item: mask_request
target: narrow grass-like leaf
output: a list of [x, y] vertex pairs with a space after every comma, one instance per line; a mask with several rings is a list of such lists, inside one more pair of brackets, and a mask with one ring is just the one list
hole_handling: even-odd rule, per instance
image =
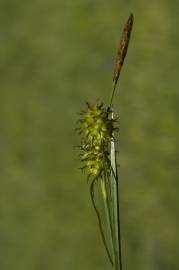
[[94, 195], [94, 191], [95, 179], [94, 179], [91, 184], [90, 189], [90, 193], [93, 206], [97, 216], [98, 220], [99, 227], [103, 242], [104, 245], [109, 259], [111, 264], [113, 265], [113, 260], [110, 253], [107, 243], [105, 235], [103, 229], [100, 213], [96, 205]]
[[104, 178], [101, 179], [101, 187], [103, 199], [105, 212], [106, 222], [107, 231], [109, 242], [111, 252], [111, 256], [114, 264], [114, 254], [113, 237], [112, 219], [111, 206], [110, 208], [111, 197], [110, 184], [108, 176], [107, 178], [107, 173], [106, 175], [105, 173]]

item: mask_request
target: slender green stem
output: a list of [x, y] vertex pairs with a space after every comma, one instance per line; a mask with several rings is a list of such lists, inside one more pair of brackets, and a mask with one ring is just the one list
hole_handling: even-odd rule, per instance
[[[122, 261], [121, 246], [120, 227], [119, 207], [119, 201], [118, 184], [118, 180], [119, 182], [116, 166], [116, 159], [115, 144], [113, 136], [111, 139], [111, 176], [112, 204], [113, 208], [112, 211], [113, 231], [114, 246], [115, 256], [115, 260], [114, 264], [115, 266], [115, 270], [122, 270]], [[111, 118], [113, 119], [113, 111], [111, 114]]]
[[119, 190], [118, 173], [116, 169], [116, 193], [117, 207], [117, 211], [118, 215], [117, 216], [118, 232], [118, 236], [119, 250], [119, 258], [120, 266], [120, 270], [122, 270], [122, 255], [121, 240], [121, 235], [120, 220], [120, 216], [119, 201]]
[[111, 108], [114, 96], [114, 95], [116, 88], [117, 83], [115, 81], [113, 82], [112, 91], [112, 95], [111, 96], [109, 108]]

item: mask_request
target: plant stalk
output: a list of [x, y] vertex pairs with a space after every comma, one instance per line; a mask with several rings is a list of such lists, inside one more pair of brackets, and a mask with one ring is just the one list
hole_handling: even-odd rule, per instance
[[[117, 172], [116, 159], [115, 142], [113, 137], [112, 135], [111, 142], [111, 185], [112, 209], [112, 217], [113, 237], [113, 242], [115, 258], [114, 262], [114, 266], [115, 270], [122, 270], [122, 261], [121, 244], [120, 225], [119, 206], [119, 193], [118, 189], [119, 185], [119, 180]], [[111, 118], [114, 119], [113, 110], [111, 113]]]

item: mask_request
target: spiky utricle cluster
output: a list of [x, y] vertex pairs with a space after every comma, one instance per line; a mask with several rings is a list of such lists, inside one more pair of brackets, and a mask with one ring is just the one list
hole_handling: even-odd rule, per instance
[[83, 169], [85, 169], [89, 177], [97, 178], [102, 177], [103, 173], [109, 173], [110, 169], [110, 161], [109, 146], [114, 129], [114, 120], [110, 119], [108, 110], [101, 104], [97, 104], [93, 106], [88, 104], [88, 110], [82, 113], [82, 119], [80, 120], [81, 148], [82, 150], [81, 159], [84, 164]]

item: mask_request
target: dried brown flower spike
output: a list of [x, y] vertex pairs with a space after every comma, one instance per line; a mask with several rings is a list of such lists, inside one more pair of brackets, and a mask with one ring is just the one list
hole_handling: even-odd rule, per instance
[[113, 84], [114, 86], [110, 104], [111, 106], [114, 94], [115, 89], [117, 84], [118, 78], [119, 78], [123, 63], [124, 63], [125, 56], [126, 56], [131, 34], [134, 18], [132, 12], [128, 19], [124, 27], [120, 43], [116, 59], [115, 64], [114, 72], [113, 77]]

